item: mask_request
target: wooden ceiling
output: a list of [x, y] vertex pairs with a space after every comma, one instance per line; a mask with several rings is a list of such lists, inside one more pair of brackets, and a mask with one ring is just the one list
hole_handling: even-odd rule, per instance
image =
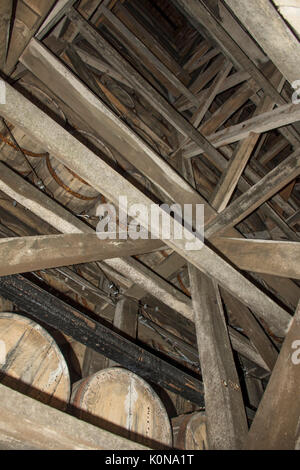
[[[12, 301], [15, 309], [23, 309], [39, 318], [32, 299], [42, 296], [40, 320], [86, 344], [86, 374], [101, 368], [99, 352], [134, 371], [163, 387], [195, 403], [175, 406], [175, 415], [204, 406], [210, 423], [211, 448], [294, 447], [300, 410], [296, 397], [299, 378], [292, 363], [286, 363], [292, 341], [300, 335], [297, 309], [300, 289], [300, 104], [296, 89], [300, 89], [299, 2], [260, 0], [187, 0], [57, 0], [10, 0], [0, 4], [0, 54], [1, 86], [6, 98], [0, 104], [0, 266], [0, 294]], [[101, 241], [94, 235], [98, 220], [96, 209], [99, 202], [116, 202], [124, 194], [131, 203], [154, 203], [204, 204], [205, 224], [205, 245], [200, 251], [187, 251], [180, 240], [127, 240], [116, 247], [112, 240]], [[118, 327], [122, 349], [117, 349], [114, 319], [115, 307], [123, 298], [135, 303], [138, 328], [133, 335], [126, 331], [129, 321]], [[96, 342], [85, 339], [83, 323], [90, 319], [107, 324], [99, 333], [99, 341], [109, 337], [106, 350], [97, 351]], [[64, 313], [65, 324], [51, 316], [51, 294]], [[132, 356], [128, 360], [124, 335], [131, 336]], [[74, 312], [82, 318], [77, 333], [72, 326]], [[155, 374], [151, 359], [160, 361], [161, 373]], [[287, 389], [279, 386], [280, 378], [293, 384]], [[249, 433], [247, 418], [251, 420], [258, 407]], [[283, 402], [296, 402], [288, 411]], [[138, 367], [140, 350], [146, 352]], [[274, 405], [282, 411], [273, 416]], [[186, 387], [180, 376], [185, 371]], [[140, 225], [147, 225], [141, 216]]]

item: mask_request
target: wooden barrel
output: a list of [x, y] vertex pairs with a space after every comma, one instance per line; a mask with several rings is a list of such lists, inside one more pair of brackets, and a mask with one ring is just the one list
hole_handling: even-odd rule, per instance
[[141, 378], [135, 374], [119, 367], [114, 367], [102, 370], [76, 383], [72, 392], [71, 402], [76, 408], [79, 417], [110, 431], [152, 447], [155, 445], [172, 446], [172, 441], [171, 427], [167, 413], [161, 401], [152, 388]]
[[34, 321], [18, 314], [12, 313], [0, 312], [0, 382], [20, 392], [38, 400], [62, 410], [66, 408], [68, 402], [70, 397], [70, 381], [68, 368], [64, 358], [56, 343], [46, 330]]
[[[0, 160], [5, 161], [8, 166], [26, 176], [32, 172], [32, 168], [36, 167], [41, 159], [46, 155], [45, 150], [42, 145], [35, 141], [22, 130], [7, 123], [8, 124], [14, 139], [13, 139], [4, 125], [0, 125]], [[18, 147], [18, 145], [21, 149], [21, 152]]]
[[47, 189], [54, 198], [72, 211], [79, 214], [84, 211], [88, 210], [95, 205], [97, 200], [100, 196], [99, 192], [92, 187], [88, 183], [75, 173], [62, 164], [62, 163], [51, 155], [42, 160], [36, 170], [40, 178]]
[[186, 415], [182, 415], [172, 419], [173, 440], [174, 444], [174, 448], [184, 450], [208, 450], [207, 436], [206, 423], [206, 418], [204, 412], [196, 412], [191, 414]]

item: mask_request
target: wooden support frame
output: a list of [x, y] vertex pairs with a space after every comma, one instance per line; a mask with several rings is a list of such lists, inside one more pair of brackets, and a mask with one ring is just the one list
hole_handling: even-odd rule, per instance
[[[44, 113], [4, 81], [6, 92], [6, 104], [0, 104], [0, 113], [11, 122], [25, 130], [34, 138], [42, 142], [50, 153], [54, 154], [58, 159], [111, 201], [118, 204], [118, 196], [126, 193], [128, 205], [139, 203], [144, 204], [147, 211], [137, 217], [137, 221], [145, 228], [149, 225], [148, 215], [151, 211], [151, 201], [144, 195], [108, 165], [96, 156]], [[197, 267], [206, 274], [214, 278], [220, 285], [229, 291], [257, 314], [266, 320], [277, 333], [284, 334], [289, 321], [289, 314], [250, 282], [231, 266], [205, 245], [198, 251], [194, 250], [186, 251], [186, 239], [176, 240], [173, 233], [169, 239], [164, 241], [169, 246], [180, 254], [189, 262]], [[178, 221], [172, 219], [174, 230], [181, 225]], [[191, 240], [197, 243], [197, 238], [190, 232]], [[97, 174], [102, 174], [101, 184]], [[115, 183], [113, 189], [111, 185], [111, 179]], [[158, 208], [158, 213], [162, 215], [162, 209]], [[158, 238], [162, 236], [158, 228]], [[85, 158], [83, 163], [82, 157], [83, 153]], [[171, 219], [170, 215], [166, 216]]]
[[118, 257], [124, 257], [151, 252], [163, 246], [159, 240], [111, 240], [113, 239], [100, 240], [96, 234], [66, 234], [62, 235], [52, 235], [9, 238], [0, 238], [0, 276], [15, 274], [77, 264], [94, 261], [98, 261]]

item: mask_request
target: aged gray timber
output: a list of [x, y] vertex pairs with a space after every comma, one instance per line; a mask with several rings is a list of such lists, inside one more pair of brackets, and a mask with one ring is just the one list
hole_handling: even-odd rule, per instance
[[[43, 143], [48, 152], [54, 155], [61, 162], [80, 176], [109, 200], [115, 203], [119, 204], [119, 196], [126, 195], [128, 206], [135, 204], [144, 204], [146, 210], [135, 219], [145, 228], [150, 229], [150, 224], [148, 216], [151, 212], [152, 201], [87, 148], [66, 131], [59, 125], [4, 81], [6, 92], [6, 104], [0, 104], [0, 113], [10, 122], [24, 130], [33, 138]], [[197, 267], [206, 274], [212, 277], [223, 287], [248, 306], [258, 315], [265, 319], [277, 333], [284, 334], [289, 322], [289, 314], [204, 244], [200, 250], [195, 248], [199, 246], [199, 237], [187, 229], [190, 239], [189, 244], [194, 242], [194, 250], [186, 250], [186, 237], [179, 240], [173, 237], [176, 230], [181, 230], [182, 225], [159, 207], [158, 212], [160, 217], [164, 216], [170, 221], [171, 231], [170, 239], [162, 241], [180, 254], [189, 262]], [[155, 228], [157, 237], [163, 239], [161, 231], [161, 224]], [[97, 176], [101, 174], [101, 181]], [[115, 181], [112, 187], [111, 181]]]
[[227, 4], [236, 16], [246, 28], [288, 81], [292, 84], [294, 81], [299, 80], [300, 62], [300, 44], [298, 39], [289, 28], [274, 6], [271, 1], [259, 0], [225, 0]]
[[100, 240], [96, 234], [67, 234], [63, 235], [55, 235], [35, 236], [12, 238], [4, 238], [0, 239], [0, 276], [21, 273], [82, 263], [103, 260], [118, 257], [126, 257], [149, 252], [157, 249], [163, 244], [158, 240], [133, 240], [129, 238], [128, 240], [117, 240], [117, 233], [115, 240], [108, 239], [104, 240]]
[[240, 449], [247, 433], [248, 428], [241, 390], [235, 366], [225, 320], [219, 289], [216, 283], [200, 272], [194, 267], [189, 265], [192, 298], [199, 355], [202, 377], [204, 383], [205, 411], [208, 425], [207, 430], [208, 434], [209, 448], [213, 450]]
[[203, 29], [206, 31], [208, 36], [213, 38], [219, 46], [226, 56], [227, 55], [237, 68], [238, 70], [242, 69], [250, 73], [254, 80], [263, 88], [264, 92], [272, 98], [277, 105], [286, 104], [285, 101], [262, 72], [252, 61], [232, 38], [226, 31], [221, 24], [219, 20], [211, 13], [203, 0], [189, 0], [188, 2], [184, 0], [171, 0], [182, 12], [198, 31], [203, 34]]
[[253, 272], [264, 273], [294, 279], [300, 279], [300, 243], [292, 241], [278, 241], [268, 240], [248, 239], [226, 238], [218, 238], [217, 244], [219, 248], [225, 256], [229, 258], [237, 266], [241, 269]]
[[[294, 104], [286, 104], [275, 109], [261, 114], [233, 126], [228, 127], [209, 136], [208, 139], [215, 147], [220, 147], [247, 138], [252, 133], [260, 134], [292, 123], [300, 120], [300, 104]], [[187, 149], [184, 154], [187, 158], [204, 153], [198, 147], [192, 144]]]
[[300, 385], [299, 363], [300, 353], [300, 302], [283, 344], [277, 361], [247, 437], [244, 446], [247, 449], [282, 450], [290, 450], [295, 448], [297, 436], [300, 411], [299, 389]]
[[150, 450], [142, 445], [119, 436], [62, 412], [24, 395], [12, 389], [0, 384], [0, 448], [3, 450], [131, 450]]

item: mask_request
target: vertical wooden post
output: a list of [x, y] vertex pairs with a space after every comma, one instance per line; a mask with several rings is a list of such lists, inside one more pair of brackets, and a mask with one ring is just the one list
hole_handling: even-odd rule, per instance
[[300, 413], [300, 302], [299, 303], [295, 315], [292, 321], [282, 347], [269, 382], [258, 409], [245, 443], [245, 449], [287, 450], [295, 448], [297, 436]]
[[247, 433], [247, 423], [243, 400], [225, 320], [219, 289], [216, 283], [200, 272], [193, 266], [189, 265], [192, 298], [199, 355], [205, 394], [205, 401], [209, 449], [240, 449]]
[[[113, 325], [116, 332], [121, 334], [129, 338], [135, 339], [137, 333], [138, 311], [138, 303], [128, 298], [124, 298], [119, 300], [116, 306]], [[117, 363], [111, 360], [107, 360], [107, 367], [111, 367], [117, 365]]]

